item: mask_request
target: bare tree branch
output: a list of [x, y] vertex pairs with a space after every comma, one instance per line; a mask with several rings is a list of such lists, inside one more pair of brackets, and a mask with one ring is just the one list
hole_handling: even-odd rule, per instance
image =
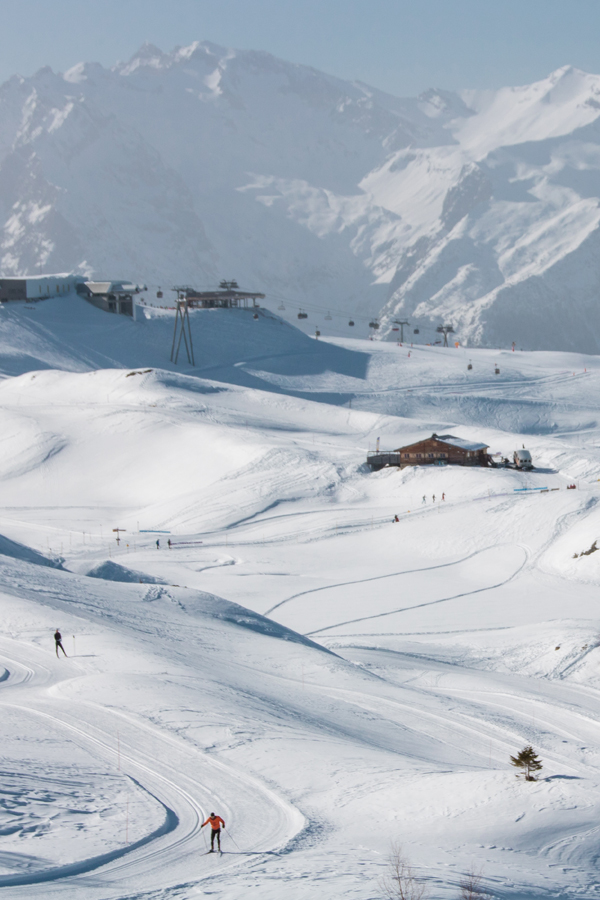
[[483, 877], [482, 871], [472, 870], [463, 877], [459, 883], [460, 891], [460, 900], [492, 900], [492, 896], [482, 883]]
[[386, 900], [425, 900], [427, 893], [427, 887], [415, 874], [414, 870], [404, 856], [400, 844], [393, 844], [390, 853], [387, 872], [380, 881], [380, 887]]

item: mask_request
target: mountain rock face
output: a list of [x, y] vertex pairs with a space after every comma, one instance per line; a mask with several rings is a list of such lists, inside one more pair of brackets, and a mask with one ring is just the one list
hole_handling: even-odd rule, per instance
[[[295, 320], [298, 306], [309, 310], [308, 328], [328, 326], [328, 333], [364, 335], [370, 317], [381, 315], [379, 335], [391, 337], [394, 317], [408, 318], [424, 340], [433, 340], [437, 324], [452, 324], [462, 343], [600, 351], [600, 77], [564, 67], [535, 85], [490, 92], [429, 92], [416, 99], [400, 99], [358, 83], [348, 83], [306, 67], [286, 63], [264, 53], [232, 51], [205, 42], [167, 53], [146, 44], [129, 62], [108, 70], [96, 64], [80, 64], [63, 75], [44, 68], [28, 80], [14, 76], [0, 88], [0, 272], [4, 275], [72, 270], [95, 277], [128, 278], [167, 288], [181, 282], [208, 288], [223, 278], [236, 278], [243, 287], [262, 291]], [[331, 326], [322, 320], [331, 309]]]
[[486, 93], [466, 92], [462, 95], [472, 114], [458, 116], [448, 124], [448, 143], [432, 148], [402, 150], [363, 180], [361, 186], [380, 202], [384, 192], [395, 199], [389, 206], [411, 225], [411, 235], [397, 260], [383, 317], [386, 327], [397, 313], [427, 325], [436, 321], [452, 324], [463, 343], [505, 346], [513, 341], [519, 346], [600, 351], [600, 232], [600, 131], [599, 124], [600, 78], [565, 67], [537, 85]]

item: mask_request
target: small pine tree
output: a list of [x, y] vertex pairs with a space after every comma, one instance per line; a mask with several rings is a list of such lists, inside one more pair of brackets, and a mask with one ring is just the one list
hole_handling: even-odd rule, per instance
[[[510, 757], [512, 765], [522, 770], [521, 773], [526, 781], [536, 781], [537, 779], [534, 773], [538, 772], [543, 768], [542, 763], [531, 746], [529, 745], [520, 751], [516, 757], [512, 756]], [[516, 777], [520, 777], [518, 773]]]

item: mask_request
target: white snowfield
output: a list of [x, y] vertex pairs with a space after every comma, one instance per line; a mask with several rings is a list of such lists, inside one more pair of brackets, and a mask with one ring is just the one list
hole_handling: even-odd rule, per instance
[[[376, 900], [392, 843], [398, 841], [434, 899], [457, 898], [464, 873], [480, 870], [494, 898], [597, 897], [600, 800], [600, 645], [598, 613], [600, 514], [599, 358], [574, 354], [476, 351], [362, 341], [315, 342], [276, 318], [233, 311], [197, 312], [192, 317], [197, 369], [169, 364], [171, 318], [163, 316], [135, 324], [68, 298], [0, 311], [0, 579], [0, 711], [2, 726], [0, 797], [0, 889], [6, 899], [187, 900], [201, 896], [303, 900], [313, 896]], [[482, 442], [507, 457], [524, 443], [534, 458], [534, 471], [431, 466], [370, 472], [364, 464], [368, 448], [396, 449], [434, 432]], [[545, 764], [537, 783], [517, 781], [509, 758], [530, 743]], [[209, 855], [204, 819], [212, 810], [223, 817], [222, 855]], [[68, 658], [56, 657], [52, 632], [59, 627]]]

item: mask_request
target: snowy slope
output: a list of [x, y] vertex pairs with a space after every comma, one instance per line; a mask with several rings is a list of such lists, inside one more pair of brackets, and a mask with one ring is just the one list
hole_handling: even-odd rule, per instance
[[[444, 320], [454, 325], [463, 341], [505, 346], [515, 340], [520, 346], [598, 351], [598, 326], [595, 299], [598, 287], [592, 259], [598, 238], [597, 137], [599, 78], [565, 66], [537, 84], [491, 93], [465, 92], [462, 96], [473, 114], [451, 122], [452, 142], [433, 150], [402, 151], [362, 182], [378, 201], [385, 193], [393, 210], [411, 221], [414, 236], [394, 274], [387, 313], [403, 313], [425, 322]], [[568, 304], [569, 318], [563, 318]]]
[[286, 300], [285, 316], [294, 318], [299, 307], [310, 309], [307, 331], [321, 325], [329, 334], [350, 335], [350, 313], [362, 338], [371, 318], [383, 306], [383, 336], [396, 315], [408, 316], [427, 341], [441, 321], [453, 324], [463, 343], [575, 350], [598, 352], [597, 278], [599, 170], [598, 138], [599, 78], [565, 66], [536, 84], [492, 92], [465, 91], [461, 96], [433, 89], [417, 99], [401, 99], [260, 53], [196, 42], [167, 54], [147, 44], [129, 61], [109, 70], [84, 62], [63, 75], [44, 69], [31, 78], [12, 77], [0, 90], [3, 130], [0, 140], [0, 271], [5, 274], [68, 269], [103, 277], [127, 277], [165, 287], [181, 282], [207, 287], [223, 277], [236, 277], [244, 286], [265, 292], [273, 309]]
[[[600, 582], [600, 357], [572, 352], [446, 348], [343, 338], [314, 340], [267, 310], [204, 310], [191, 314], [196, 365], [170, 363], [174, 311], [141, 307], [137, 321], [102, 313], [74, 295], [34, 304], [6, 304], [0, 310], [0, 700], [3, 732], [0, 808], [0, 886], [7, 899], [190, 900], [199, 896], [303, 900], [308, 896], [375, 900], [393, 843], [399, 842], [434, 899], [455, 900], [464, 873], [480, 870], [492, 895], [507, 900], [598, 896], [597, 847], [600, 788], [598, 586]], [[470, 153], [478, 168], [516, 138], [523, 153], [593, 127], [595, 78], [566, 71], [533, 88], [457, 98], [436, 93], [407, 104], [354, 85], [335, 120], [362, 171], [392, 126], [400, 143], [387, 145], [398, 165], [373, 172], [373, 193], [402, 175], [402, 140], [418, 142], [411, 178], [385, 201], [404, 229], [398, 240], [452, 241], [480, 212], [459, 221], [471, 194], [442, 197], [440, 185]], [[110, 74], [89, 65], [68, 73], [68, 90], [147, 97], [118, 101], [132, 113], [156, 102], [151, 86], [162, 78], [175, 116], [178, 93], [200, 83], [193, 102], [260, 120], [257, 97], [272, 89], [282, 118], [292, 97], [295, 118], [327, 117], [342, 88], [338, 81], [258, 55], [229, 56], [206, 45], [166, 57], [151, 48]], [[398, 447], [436, 431], [484, 442], [505, 456], [525, 444], [534, 456], [534, 471], [429, 467], [368, 471], [367, 449]], [[337, 202], [348, 186], [329, 163], [331, 147], [310, 146], [329, 191], [330, 226], [320, 215], [306, 169], [292, 203], [302, 194], [315, 216], [300, 226], [325, 246], [346, 214], [359, 221], [367, 204]], [[44, 72], [52, 117], [33, 101], [23, 133], [24, 149], [39, 140], [45, 166], [75, 111], [57, 105], [58, 76]], [[34, 206], [14, 220], [14, 253], [27, 246], [29, 224], [48, 250], [54, 213]], [[534, 785], [516, 781], [508, 758], [529, 742], [543, 758], [542, 778]], [[492, 246], [495, 201], [473, 167], [471, 185]], [[224, 816], [223, 856], [209, 856], [203, 820], [212, 809]], [[279, 158], [282, 191], [296, 163], [274, 138], [268, 151]], [[237, 193], [266, 214], [278, 200], [256, 201], [250, 190]], [[59, 626], [68, 658], [55, 656], [52, 634]], [[114, 240], [127, 256], [132, 222]], [[434, 231], [445, 204], [450, 223], [444, 237]], [[516, 218], [535, 201], [506, 200]], [[418, 166], [432, 173], [419, 200]], [[117, 119], [102, 120], [115, 147]], [[15, 81], [4, 92], [12, 96], [31, 87]], [[528, 250], [511, 263], [516, 278]]]
[[[313, 340], [275, 314], [262, 309], [255, 313], [252, 309], [226, 310], [220, 309], [191, 311], [190, 317], [195, 366], [191, 365], [182, 344], [177, 365], [170, 361], [174, 335], [175, 311], [139, 306], [136, 321], [123, 316], [105, 314], [74, 294], [33, 304], [7, 304], [0, 307], [0, 375], [7, 377], [44, 369], [60, 369], [70, 371], [88, 371], [110, 367], [144, 368], [150, 365], [180, 373], [199, 374], [222, 381], [279, 390], [273, 379], [297, 376], [299, 389], [303, 389], [303, 378], [310, 379], [329, 372], [361, 381], [366, 375], [369, 358], [364, 352]], [[323, 399], [332, 399], [324, 393]]]
[[[476, 868], [496, 897], [595, 896], [600, 777], [598, 631], [599, 554], [579, 555], [599, 539], [600, 424], [597, 419], [598, 359], [574, 354], [472, 351], [470, 371], [464, 351], [363, 341], [314, 342], [274, 317], [206, 311], [191, 316], [196, 350], [206, 368], [174, 367], [163, 361], [173, 318], [164, 312], [138, 323], [100, 313], [76, 298], [2, 310], [0, 405], [0, 592], [4, 626], [0, 644], [4, 804], [0, 809], [0, 884], [6, 897], [120, 899], [133, 896], [189, 900], [199, 895], [301, 899], [316, 892], [331, 898], [374, 899], [392, 842], [398, 840], [435, 897], [454, 899], [463, 873]], [[479, 439], [505, 454], [527, 442], [537, 463], [534, 472], [437, 467], [369, 472], [363, 464], [368, 446], [396, 447], [436, 430]], [[530, 741], [544, 760], [543, 779], [534, 785], [515, 781], [508, 757]], [[205, 815], [214, 809], [226, 819], [222, 857], [206, 855]], [[59, 625], [69, 659], [55, 658], [51, 632]], [[38, 563], [62, 558], [62, 568]]]

